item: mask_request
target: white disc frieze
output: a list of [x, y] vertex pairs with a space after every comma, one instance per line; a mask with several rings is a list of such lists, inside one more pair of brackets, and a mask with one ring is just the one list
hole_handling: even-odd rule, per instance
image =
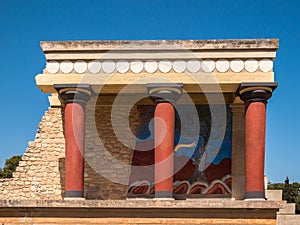
[[72, 62], [68, 60], [65, 60], [61, 62], [60, 65], [60, 69], [63, 73], [67, 74], [72, 72], [73, 68], [73, 64]]
[[116, 69], [118, 72], [124, 74], [122, 73], [127, 73], [129, 69], [129, 62], [125, 60], [121, 60], [119, 61], [118, 61], [116, 65]]
[[143, 68], [143, 62], [140, 60], [135, 60], [130, 63], [130, 68], [133, 73], [138, 73], [142, 72]]
[[75, 62], [74, 66], [74, 70], [78, 73], [82, 74], [82, 73], [86, 72], [87, 68], [87, 64], [86, 62], [82, 60], [79, 60]]
[[269, 59], [264, 59], [260, 60], [259, 66], [262, 72], [270, 72], [273, 68], [273, 61]]
[[229, 61], [225, 59], [221, 59], [216, 62], [216, 67], [217, 71], [222, 73], [226, 72], [229, 68]]
[[159, 63], [159, 70], [164, 73], [168, 73], [172, 68], [172, 62], [168, 60], [161, 60]]
[[56, 61], [49, 61], [48, 63], [47, 61], [46, 68], [46, 69], [49, 73], [54, 74], [58, 72], [59, 71], [59, 67], [60, 67], [58, 62]]
[[116, 65], [114, 64], [116, 63], [111, 60], [105, 60], [102, 64], [102, 68], [104, 72], [110, 74], [114, 72], [115, 68]]
[[173, 70], [177, 73], [181, 73], [185, 71], [186, 70], [186, 66], [187, 66], [185, 61], [181, 60], [177, 60], [173, 62]]
[[100, 72], [101, 68], [101, 62], [97, 60], [92, 60], [94, 61], [90, 61], [88, 64], [88, 69], [91, 73], [96, 74]]
[[152, 60], [147, 60], [145, 63], [144, 68], [145, 66], [145, 71], [149, 73], [153, 73], [157, 71], [158, 67], [158, 63], [156, 61]]
[[202, 70], [205, 72], [210, 73], [208, 72], [213, 72], [215, 68], [215, 62], [212, 60], [203, 60], [202, 63]]
[[232, 71], [237, 73], [242, 71], [244, 67], [244, 62], [240, 59], [235, 59], [230, 62], [230, 67]]
[[258, 61], [254, 59], [248, 59], [247, 61], [246, 59], [245, 65], [245, 69], [249, 72], [253, 72], [257, 71], [258, 67]]
[[200, 70], [201, 66], [201, 62], [198, 60], [189, 60], [187, 63], [187, 70], [192, 73], [196, 73]]

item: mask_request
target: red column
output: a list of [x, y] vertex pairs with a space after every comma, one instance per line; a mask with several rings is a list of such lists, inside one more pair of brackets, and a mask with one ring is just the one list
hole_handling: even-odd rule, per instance
[[268, 100], [272, 95], [273, 90], [277, 87], [278, 83], [242, 83], [240, 87], [239, 94], [242, 101], [243, 99], [246, 108], [245, 115], [245, 183], [245, 192], [246, 199], [265, 199], [264, 174], [265, 145], [266, 123], [266, 105]]
[[58, 91], [60, 100], [64, 106], [64, 124], [65, 146], [65, 198], [84, 198], [84, 160], [85, 138], [85, 105], [90, 99], [92, 92], [89, 84], [55, 84], [54, 88]]
[[266, 106], [264, 102], [250, 102], [246, 110], [245, 121], [245, 126], [246, 162], [246, 198], [264, 198], [264, 176], [265, 142], [266, 118]]
[[155, 103], [154, 122], [154, 138], [155, 150], [154, 154], [155, 162], [155, 198], [173, 198], [173, 186], [174, 164], [174, 146], [175, 124], [175, 111], [174, 106], [175, 102], [179, 99], [182, 93], [183, 88], [183, 84], [169, 83], [165, 83], [159, 84], [153, 83], [155, 84], [147, 84], [148, 94]]
[[158, 102], [155, 107], [154, 120], [154, 129], [155, 151], [155, 197], [160, 198], [169, 198], [173, 197], [173, 178], [174, 156], [174, 139], [175, 119], [175, 115], [174, 108], [172, 104], [168, 102]]
[[85, 144], [84, 140], [85, 122], [85, 110], [83, 104], [72, 102], [74, 103], [67, 103], [65, 106], [65, 116], [64, 114], [65, 122], [64, 128], [65, 132], [66, 151], [65, 162], [65, 170], [66, 174], [65, 181], [65, 197], [83, 197], [84, 185], [84, 150]]

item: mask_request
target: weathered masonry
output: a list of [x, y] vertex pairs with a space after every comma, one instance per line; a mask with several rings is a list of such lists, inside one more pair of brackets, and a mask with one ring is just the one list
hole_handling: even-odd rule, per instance
[[[87, 41], [41, 42], [41, 46], [46, 58], [46, 69], [36, 76], [36, 83], [43, 93], [49, 94], [50, 107], [41, 121], [35, 141], [31, 142], [13, 178], [9, 180], [0, 180], [0, 196], [5, 207], [5, 199], [18, 200], [13, 207], [4, 208], [13, 215], [14, 210], [22, 208], [31, 215], [33, 221], [39, 223], [48, 216], [61, 218], [61, 223], [66, 222], [68, 217], [77, 218], [80, 224], [80, 217], [93, 218], [94, 223], [154, 223], [154, 218], [160, 218], [163, 223], [175, 224], [182, 220], [189, 224], [206, 223], [214, 219], [214, 224], [235, 223], [249, 221], [253, 224], [276, 223], [276, 212], [286, 204], [279, 199], [271, 199], [266, 195], [264, 174], [266, 114], [267, 103], [277, 86], [274, 80], [273, 64], [278, 46], [278, 39], [260, 39], [256, 40], [239, 40], [133, 41]], [[82, 207], [88, 210], [86, 214]]]

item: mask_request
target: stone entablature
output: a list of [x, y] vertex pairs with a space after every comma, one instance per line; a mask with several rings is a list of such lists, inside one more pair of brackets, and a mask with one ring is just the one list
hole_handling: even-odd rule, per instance
[[99, 86], [104, 85], [101, 93], [118, 94], [123, 87], [133, 82], [136, 84], [133, 93], [146, 93], [146, 84], [150, 82], [161, 82], [154, 78], [164, 79], [172, 83], [183, 83], [185, 91], [189, 93], [202, 93], [197, 84], [217, 84], [227, 93], [235, 93], [240, 82], [274, 82], [273, 63], [278, 45], [278, 39], [258, 39], [246, 40], [194, 40], [176, 41], [172, 40], [150, 41], [73, 41], [41, 42], [41, 47], [44, 52], [47, 61], [43, 74], [39, 74], [36, 78], [37, 85], [42, 91], [53, 95], [50, 99], [51, 106], [59, 105], [53, 85], [58, 83], [62, 84], [89, 83], [96, 94]]

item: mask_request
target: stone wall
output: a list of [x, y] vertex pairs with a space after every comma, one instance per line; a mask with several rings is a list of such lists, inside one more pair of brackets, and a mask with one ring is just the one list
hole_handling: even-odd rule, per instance
[[[128, 182], [131, 169], [130, 165], [134, 147], [135, 147], [135, 135], [139, 122], [139, 114], [135, 105], [131, 110], [124, 106], [119, 106], [114, 112], [113, 116], [111, 116], [112, 106], [102, 106], [98, 105], [95, 107], [87, 107], [86, 126], [85, 174], [85, 198], [90, 199], [126, 199], [127, 193]], [[121, 140], [117, 138], [121, 136]]]
[[16, 170], [13, 174], [13, 178], [9, 179], [0, 179], [0, 199], [62, 199], [62, 180], [60, 174], [60, 164], [61, 160], [64, 156], [64, 150], [65, 146], [63, 132], [61, 110], [60, 108], [50, 108], [45, 113], [40, 123], [39, 122], [37, 133], [34, 141], [29, 142], [29, 146], [26, 151]]
[[[129, 115], [126, 115], [126, 107], [119, 106], [114, 117], [115, 126], [112, 128], [111, 117], [111, 106], [98, 106], [87, 106], [86, 125], [86, 143], [84, 184], [85, 182], [85, 198], [90, 199], [126, 199], [128, 182], [131, 168], [130, 166], [135, 140], [134, 135], [139, 123], [138, 118], [138, 110], [134, 107], [129, 111]], [[39, 124], [36, 136], [34, 142], [29, 142], [29, 146], [24, 155], [11, 179], [0, 179], [0, 199], [49, 199], [56, 200], [63, 199], [64, 195], [65, 171], [65, 142], [63, 132], [62, 108], [50, 108], [43, 117]], [[120, 131], [124, 140], [119, 140], [114, 133]]]

